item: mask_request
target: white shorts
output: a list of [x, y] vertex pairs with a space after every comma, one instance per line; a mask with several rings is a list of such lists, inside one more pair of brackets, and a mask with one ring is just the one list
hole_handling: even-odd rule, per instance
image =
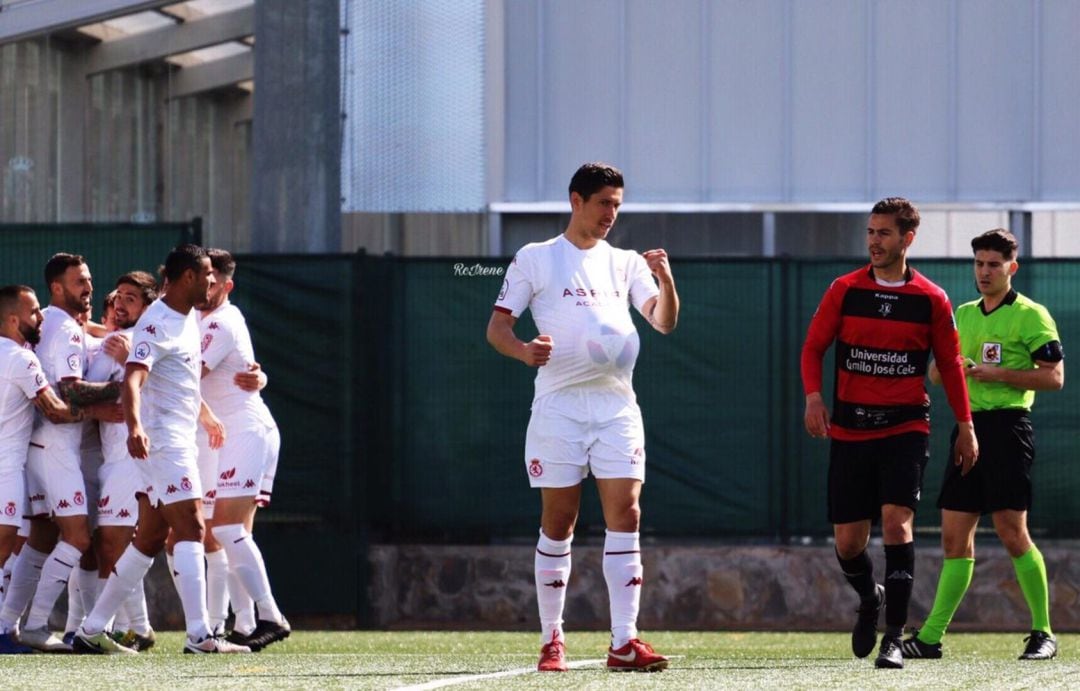
[[201, 500], [202, 493], [197, 460], [197, 450], [194, 444], [186, 447], [152, 447], [146, 459], [136, 460], [142, 479], [140, 493], [146, 494], [151, 505], [155, 507], [159, 504], [169, 504], [187, 500]]
[[0, 466], [0, 525], [18, 527], [22, 525], [27, 495], [25, 489], [25, 471], [21, 468]]
[[17, 532], [17, 537], [28, 538], [30, 533], [31, 522], [29, 518], [24, 517], [20, 526]]
[[274, 426], [272, 433], [276, 440], [276, 448], [267, 467], [264, 469], [261, 483], [259, 493], [255, 500], [258, 507], [265, 507], [270, 504], [280, 451], [281, 438], [279, 429]]
[[531, 487], [571, 487], [579, 484], [591, 472], [598, 479], [636, 479], [644, 481], [645, 462], [643, 421], [639, 407], [622, 392], [576, 387], [547, 394], [534, 401], [525, 444], [525, 465]]
[[58, 516], [88, 515], [87, 507], [90, 502], [78, 452], [59, 445], [44, 447], [31, 443], [26, 464], [26, 486], [30, 501], [29, 516], [42, 516], [50, 514]]
[[216, 496], [217, 472], [219, 457], [219, 450], [211, 449], [209, 445], [209, 437], [200, 424], [197, 435], [197, 462], [201, 485], [203, 489], [202, 504], [204, 518], [209, 519], [213, 517], [214, 501]]
[[103, 526], [116, 526], [135, 527], [138, 517], [138, 505], [136, 493], [141, 491], [142, 478], [137, 465], [140, 461], [127, 457], [104, 463], [98, 470], [100, 485], [100, 497], [97, 501], [97, 524]]

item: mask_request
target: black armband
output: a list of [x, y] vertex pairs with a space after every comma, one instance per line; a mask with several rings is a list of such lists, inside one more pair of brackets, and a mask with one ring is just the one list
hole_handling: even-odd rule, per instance
[[1064, 355], [1062, 345], [1060, 341], [1054, 340], [1047, 343], [1031, 353], [1032, 360], [1036, 361], [1051, 362], [1055, 363], [1064, 360]]

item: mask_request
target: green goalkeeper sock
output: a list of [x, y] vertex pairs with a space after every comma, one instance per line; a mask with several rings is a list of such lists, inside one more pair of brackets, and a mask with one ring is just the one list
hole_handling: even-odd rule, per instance
[[917, 637], [920, 641], [930, 644], [939, 643], [961, 602], [971, 582], [974, 566], [974, 558], [948, 558], [944, 560], [932, 609], [924, 624], [920, 629]]
[[1033, 544], [1030, 550], [1023, 555], [1012, 559], [1018, 582], [1031, 612], [1032, 618], [1032, 630], [1042, 631], [1048, 634], [1052, 633], [1049, 620], [1049, 598], [1047, 574], [1043, 557], [1037, 547]]

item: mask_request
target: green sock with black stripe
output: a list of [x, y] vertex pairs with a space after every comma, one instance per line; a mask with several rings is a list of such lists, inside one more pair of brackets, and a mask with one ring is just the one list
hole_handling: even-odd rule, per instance
[[1023, 555], [1012, 559], [1018, 582], [1031, 612], [1032, 620], [1032, 630], [1039, 631], [1051, 634], [1049, 615], [1049, 600], [1048, 579], [1043, 556], [1034, 543], [1030, 550]]

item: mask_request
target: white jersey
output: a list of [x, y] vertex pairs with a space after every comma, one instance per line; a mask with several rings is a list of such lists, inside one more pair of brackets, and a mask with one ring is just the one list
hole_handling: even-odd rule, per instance
[[[51, 305], [42, 310], [44, 319], [41, 329], [41, 338], [35, 349], [48, 383], [58, 390], [58, 383], [65, 379], [83, 379], [86, 365], [85, 335], [81, 326], [64, 310]], [[81, 444], [84, 425], [80, 423], [53, 423], [41, 417], [39, 427], [34, 431], [33, 442], [42, 446], [61, 446], [78, 453]]]
[[200, 317], [202, 363], [210, 370], [202, 380], [201, 387], [203, 397], [210, 408], [226, 427], [227, 434], [252, 429], [274, 427], [275, 423], [259, 392], [249, 392], [242, 389], [232, 381], [235, 374], [249, 371], [249, 365], [256, 363], [250, 335], [244, 317], [238, 308], [227, 301], [208, 315]]
[[152, 450], [167, 447], [194, 448], [201, 400], [199, 385], [201, 366], [199, 351], [199, 333], [194, 309], [186, 315], [175, 311], [160, 298], [149, 306], [134, 327], [133, 345], [127, 363], [143, 365], [150, 370], [142, 390], [140, 413], [144, 430], [149, 438]]
[[[105, 461], [110, 462], [130, 457], [127, 448], [127, 428], [125, 422], [110, 422], [100, 421], [99, 425], [101, 445]], [[99, 352], [91, 358], [87, 371], [86, 377], [87, 381], [96, 382], [119, 382], [123, 380], [125, 371], [125, 366], [99, 348]], [[114, 332], [119, 335], [127, 335], [133, 339], [134, 329], [130, 328]], [[102, 344], [109, 337], [101, 340]]]
[[43, 390], [49, 386], [38, 359], [34, 352], [5, 337], [0, 337], [0, 470], [13, 469], [20, 471], [24, 468], [34, 422], [35, 409], [31, 401]]
[[562, 235], [545, 242], [528, 244], [517, 253], [507, 272], [495, 309], [518, 318], [528, 307], [541, 334], [550, 335], [554, 344], [549, 362], [538, 369], [535, 381], [535, 397], [580, 384], [621, 390], [633, 399], [632, 374], [639, 349], [639, 337], [629, 312], [630, 303], [640, 312], [648, 300], [658, 295], [659, 291], [644, 258], [636, 252], [614, 248], [602, 239], [592, 249], [582, 250]]

